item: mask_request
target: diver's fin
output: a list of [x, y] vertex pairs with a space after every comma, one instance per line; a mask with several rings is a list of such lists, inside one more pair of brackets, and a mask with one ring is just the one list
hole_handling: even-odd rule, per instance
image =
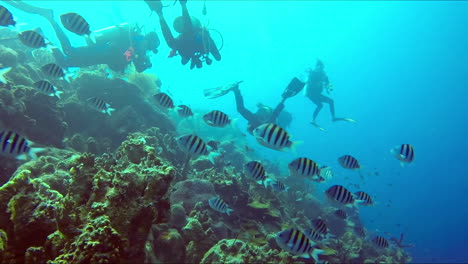
[[211, 88], [205, 89], [203, 90], [205, 98], [212, 99], [217, 98], [223, 96], [228, 93], [233, 89], [238, 87], [239, 84], [243, 82], [244, 81], [237, 81], [237, 82], [220, 87]]
[[6, 84], [8, 82], [5, 77], [5, 73], [6, 74], [13, 68], [9, 67], [5, 67], [7, 68], [0, 69], [0, 82]]
[[311, 124], [317, 128], [322, 131], [326, 131], [326, 129], [323, 129], [325, 128], [319, 126], [316, 122], [312, 121]]
[[305, 84], [305, 83], [301, 81], [296, 77], [294, 77], [290, 82], [284, 91], [282, 95], [283, 98], [288, 98], [292, 97], [296, 95], [304, 88]]

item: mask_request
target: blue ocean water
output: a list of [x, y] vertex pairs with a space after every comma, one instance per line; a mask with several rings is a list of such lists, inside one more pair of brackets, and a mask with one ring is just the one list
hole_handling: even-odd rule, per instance
[[[331, 95], [335, 101], [338, 116], [352, 117], [357, 120], [356, 124], [332, 122], [326, 105], [317, 120], [327, 131], [320, 131], [309, 124], [315, 106], [305, 96], [299, 95], [286, 102], [286, 110], [295, 117], [289, 129], [295, 139], [305, 142], [297, 148], [298, 154], [312, 157], [335, 168], [337, 175], [329, 184], [361, 182], [357, 173], [340, 169], [336, 159], [343, 154], [351, 154], [359, 159], [364, 167], [365, 182], [363, 188], [375, 196], [377, 206], [359, 209], [366, 228], [377, 233], [389, 232], [393, 237], [405, 232], [407, 243], [414, 243], [416, 247], [408, 249], [416, 262], [466, 262], [468, 258], [465, 220], [468, 215], [468, 209], [464, 202], [466, 198], [467, 174], [465, 169], [467, 144], [466, 135], [468, 56], [468, 31], [467, 24], [468, 2], [369, 2], [261, 1], [207, 1], [208, 16], [202, 21], [223, 34], [222, 61], [195, 71], [182, 66], [178, 58], [168, 60], [169, 49], [162, 40], [159, 54], [152, 57], [153, 68], [147, 71], [159, 75], [163, 82], [163, 89], [169, 90], [177, 99], [196, 108], [219, 108], [234, 117], [239, 117], [231, 94], [210, 102], [203, 97], [203, 88], [218, 86], [238, 80], [244, 80], [241, 89], [248, 108], [253, 110], [258, 102], [273, 106], [280, 100], [280, 95], [293, 76], [305, 78], [305, 69], [314, 66], [317, 58], [321, 59], [335, 89]], [[57, 14], [72, 11], [84, 15], [94, 30], [124, 22], [137, 21], [149, 29], [156, 29], [161, 38], [157, 16], [152, 15], [143, 1], [71, 1], [67, 2], [45, 1], [30, 1], [35, 5], [53, 8]], [[402, 168], [390, 153], [390, 149], [401, 143], [411, 143], [416, 149], [415, 163]], [[15, 11], [19, 21], [28, 21], [30, 26], [41, 26], [54, 43], [53, 32], [48, 23], [41, 18]], [[270, 157], [286, 163], [294, 156], [289, 153], [279, 153], [260, 147], [256, 147]], [[164, 11], [167, 19], [171, 20], [180, 14], [180, 7], [169, 2]], [[202, 1], [189, 1], [188, 7], [192, 14], [201, 17]], [[75, 44], [84, 44], [82, 38], [69, 35]], [[246, 123], [242, 118], [237, 125], [244, 130]]]

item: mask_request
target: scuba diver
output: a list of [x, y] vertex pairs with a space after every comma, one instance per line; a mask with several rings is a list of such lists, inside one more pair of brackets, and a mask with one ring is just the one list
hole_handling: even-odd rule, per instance
[[150, 59], [147, 55], [147, 51], [152, 51], [155, 55], [160, 42], [156, 32], [150, 32], [143, 36], [141, 30], [138, 26], [125, 23], [95, 31], [93, 31], [96, 40], [95, 43], [87, 39], [87, 46], [73, 47], [66, 34], [54, 19], [54, 13], [52, 9], [43, 8], [30, 5], [22, 1], [16, 0], [11, 1], [6, 1], [6, 3], [25, 12], [33, 14], [37, 14], [47, 19], [52, 26], [60, 42], [63, 52], [56, 48], [52, 50], [56, 63], [63, 67], [82, 67], [101, 64], [107, 64], [112, 71], [123, 72], [130, 63], [133, 63], [137, 72], [142, 72], [152, 66]]
[[167, 44], [172, 50], [169, 57], [173, 57], [177, 55], [177, 53], [182, 57], [181, 62], [185, 66], [191, 59], [190, 69], [193, 69], [194, 67], [201, 68], [203, 60], [208, 65], [212, 65], [212, 60], [209, 56], [210, 52], [217, 61], [221, 61], [221, 56], [217, 47], [210, 35], [209, 31], [206, 27], [202, 26], [200, 21], [196, 17], [190, 16], [186, 4], [186, 0], [179, 0], [182, 10], [182, 15], [176, 18], [173, 23], [173, 27], [179, 34], [175, 39], [164, 17], [162, 10], [162, 5], [161, 0], [145, 0], [145, 1], [152, 11], [156, 12], [159, 18], [161, 29], [164, 37]]
[[274, 109], [271, 108], [262, 104], [257, 104], [258, 110], [254, 113], [244, 107], [244, 101], [239, 89], [239, 84], [243, 82], [240, 81], [220, 87], [203, 90], [206, 98], [213, 99], [222, 96], [232, 91], [235, 95], [237, 110], [248, 122], [247, 131], [252, 135], [254, 129], [259, 126], [266, 123], [275, 123], [285, 129], [292, 122], [292, 117], [290, 113], [281, 110], [285, 108], [284, 102], [289, 98], [294, 96], [302, 90], [305, 85], [305, 83], [294, 77], [288, 85], [282, 95], [282, 99]]
[[333, 86], [329, 82], [328, 77], [324, 70], [324, 65], [321, 60], [317, 60], [316, 65], [314, 70], [310, 70], [307, 82], [306, 95], [313, 103], [317, 106], [313, 114], [313, 119], [311, 124], [323, 131], [325, 131], [325, 129], [321, 127], [316, 123], [316, 119], [319, 113], [323, 107], [323, 103], [329, 104], [332, 117], [332, 121], [342, 121], [355, 122], [355, 120], [348, 118], [339, 118], [335, 117], [335, 112], [334, 103], [333, 99], [322, 94], [325, 87], [328, 94], [333, 90]]

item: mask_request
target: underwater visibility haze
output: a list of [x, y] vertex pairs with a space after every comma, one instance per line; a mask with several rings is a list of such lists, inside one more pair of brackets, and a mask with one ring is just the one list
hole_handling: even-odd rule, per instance
[[468, 74], [468, 1], [285, 1], [137, 0], [125, 1], [0, 1], [0, 263], [341, 263], [467, 263], [466, 245], [466, 174]]

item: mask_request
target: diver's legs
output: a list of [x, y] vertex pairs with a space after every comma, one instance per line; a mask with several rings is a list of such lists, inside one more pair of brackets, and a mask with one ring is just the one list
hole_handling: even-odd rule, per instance
[[162, 10], [162, 5], [160, 1], [161, 0], [155, 0], [157, 1], [153, 1], [156, 6], [157, 3], [157, 10], [154, 10], [157, 14], [158, 15], [162, 33], [167, 44], [171, 49], [176, 49], [175, 42], [175, 38], [174, 38], [165, 18], [164, 17]]
[[237, 111], [249, 122], [255, 119], [255, 115], [247, 109], [246, 109], [244, 105], [243, 96], [241, 95], [239, 87], [236, 87], [232, 89], [232, 90], [235, 96]]
[[52, 26], [59, 40], [63, 50], [64, 54], [69, 54], [73, 48], [68, 38], [58, 24], [54, 19], [54, 15], [52, 9], [43, 8], [30, 5], [22, 1], [5, 1], [5, 3], [9, 4], [25, 12], [33, 14], [37, 14], [45, 18]]
[[330, 98], [326, 96], [321, 95], [323, 96], [321, 96], [322, 102], [329, 104], [331, 116], [332, 116], [332, 117], [333, 122], [336, 118], [335, 117], [335, 110], [334, 103], [333, 99]]
[[312, 122], [315, 123], [317, 117], [323, 107], [323, 104], [321, 103], [316, 103], [317, 106], [313, 114], [313, 118]]

